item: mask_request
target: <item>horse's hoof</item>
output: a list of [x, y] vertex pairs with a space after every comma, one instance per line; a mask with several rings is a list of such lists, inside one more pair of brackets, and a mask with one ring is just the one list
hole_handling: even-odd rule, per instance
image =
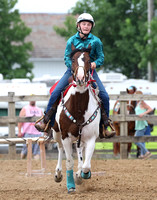
[[75, 182], [77, 185], [81, 185], [83, 181], [82, 182], [82, 177], [80, 175], [79, 177], [77, 173], [75, 176]]
[[85, 174], [82, 170], [81, 175], [81, 177], [84, 179], [90, 179], [91, 177], [91, 171], [90, 171], [86, 173]]
[[55, 173], [54, 178], [55, 182], [61, 182], [63, 178], [63, 175], [62, 174], [58, 177]]
[[71, 188], [68, 190], [68, 194], [72, 194], [75, 193], [76, 189], [75, 191], [75, 188]]

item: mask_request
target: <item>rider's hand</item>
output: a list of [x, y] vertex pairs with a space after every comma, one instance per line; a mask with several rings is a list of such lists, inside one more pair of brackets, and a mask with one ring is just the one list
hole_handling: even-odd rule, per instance
[[96, 67], [96, 64], [97, 63], [93, 62], [91, 64], [91, 68], [93, 71]]

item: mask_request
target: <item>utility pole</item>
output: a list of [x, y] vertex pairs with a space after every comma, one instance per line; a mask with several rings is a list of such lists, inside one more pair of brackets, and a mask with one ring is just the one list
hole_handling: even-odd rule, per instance
[[[154, 15], [154, 0], [147, 0], [148, 15], [147, 17], [148, 19], [148, 34], [152, 33], [151, 32], [151, 29], [150, 24], [152, 19]], [[147, 67], [148, 71], [148, 79], [151, 83], [152, 82], [154, 81], [154, 77], [153, 72], [152, 64], [149, 60], [148, 63]], [[151, 42], [151, 40], [148, 40], [149, 45]]]

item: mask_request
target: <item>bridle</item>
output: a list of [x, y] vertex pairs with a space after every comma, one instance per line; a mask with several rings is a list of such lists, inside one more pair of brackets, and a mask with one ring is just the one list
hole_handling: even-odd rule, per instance
[[[88, 72], [87, 69], [83, 66], [79, 66], [81, 65], [77, 66], [73, 71], [72, 69], [73, 78], [76, 83], [76, 85], [84, 86], [87, 85], [88, 80], [89, 82], [90, 76], [90, 66]], [[87, 52], [89, 53], [91, 49], [92, 48], [83, 48], [81, 49], [77, 49], [73, 50], [71, 54], [70, 55], [70, 56], [73, 62], [73, 57], [77, 52], [81, 52], [82, 53]], [[79, 68], [82, 68], [83, 70], [84, 75], [85, 75], [84, 79], [86, 80], [82, 81], [84, 80], [79, 81], [81, 80], [77, 80], [77, 75]]]

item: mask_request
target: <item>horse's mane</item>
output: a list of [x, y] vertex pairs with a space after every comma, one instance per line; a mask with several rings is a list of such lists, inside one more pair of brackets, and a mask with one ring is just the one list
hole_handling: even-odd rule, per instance
[[91, 50], [91, 48], [82, 48], [80, 49], [78, 48], [74, 49], [70, 54], [70, 58], [72, 58], [76, 52], [90, 52]]

